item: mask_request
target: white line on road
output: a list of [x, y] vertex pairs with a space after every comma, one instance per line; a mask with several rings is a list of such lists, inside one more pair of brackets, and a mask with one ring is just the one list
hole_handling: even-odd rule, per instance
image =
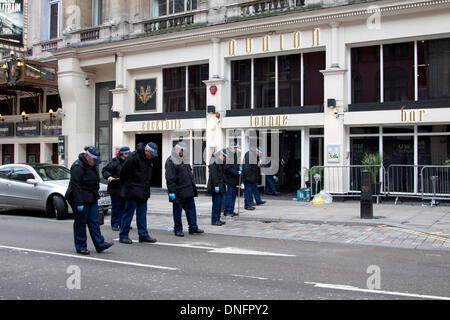
[[450, 297], [434, 296], [429, 295], [413, 294], [409, 293], [397, 292], [379, 290], [375, 290], [359, 288], [351, 286], [345, 285], [328, 284], [311, 282], [305, 282], [305, 284], [311, 284], [318, 288], [323, 288], [341, 290], [370, 293], [379, 294], [392, 295], [409, 297], [427, 299], [450, 300]]
[[81, 259], [95, 261], [117, 264], [132, 266], [158, 269], [174, 271], [179, 270], [178, 268], [168, 267], [155, 265], [151, 265], [133, 262], [128, 262], [116, 260], [103, 259], [77, 255], [69, 254], [54, 252], [39, 250], [24, 248], [5, 246], [0, 245], [0, 249], [7, 249], [19, 251], [30, 252], [45, 254], [60, 256]]
[[[259, 251], [244, 249], [232, 247], [218, 248], [202, 246], [195, 245], [187, 243], [169, 243], [158, 242], [150, 245], [156, 245], [169, 246], [189, 248], [198, 249], [208, 250], [208, 253], [216, 253], [231, 254], [252, 255], [273, 256], [292, 257], [296, 255], [276, 253], [271, 252]], [[131, 240], [134, 242], [139, 242], [136, 240]], [[119, 241], [119, 239], [114, 239], [115, 241]]]
[[252, 276], [241, 275], [235, 274], [230, 275], [236, 277], [248, 278], [252, 279], [265, 280], [269, 280], [269, 278], [260, 277]]

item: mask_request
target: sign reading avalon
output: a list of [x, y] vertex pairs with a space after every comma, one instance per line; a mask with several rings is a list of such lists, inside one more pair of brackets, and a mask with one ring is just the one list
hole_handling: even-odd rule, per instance
[[23, 46], [24, 26], [24, 0], [0, 0], [0, 42], [8, 45], [19, 46]]

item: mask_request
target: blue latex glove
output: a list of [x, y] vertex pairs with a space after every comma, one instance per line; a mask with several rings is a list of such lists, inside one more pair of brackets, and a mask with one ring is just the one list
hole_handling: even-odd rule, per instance
[[79, 205], [78, 207], [77, 205], [77, 209], [80, 213], [81, 212], [84, 210], [84, 205]]
[[242, 175], [242, 171], [240, 169], [238, 172], [239, 175]]
[[175, 198], [175, 194], [173, 193], [169, 193], [169, 198], [170, 200], [174, 200]]
[[278, 183], [278, 179], [277, 176], [273, 176], [274, 181], [277, 183]]
[[239, 168], [239, 171], [243, 171], [243, 169], [241, 165]]
[[220, 192], [220, 188], [218, 187], [219, 186], [215, 187], [215, 192], [218, 193]]

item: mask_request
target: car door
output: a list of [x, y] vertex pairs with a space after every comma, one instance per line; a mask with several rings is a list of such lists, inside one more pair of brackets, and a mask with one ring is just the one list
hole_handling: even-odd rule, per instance
[[15, 166], [10, 174], [10, 189], [11, 195], [10, 199], [11, 205], [19, 208], [36, 209], [41, 209], [37, 207], [39, 203], [39, 196], [38, 187], [35, 185], [27, 183], [27, 179], [36, 179], [36, 178], [32, 171], [25, 167], [19, 166]]
[[8, 208], [9, 206], [9, 199], [11, 195], [10, 190], [10, 184], [9, 175], [11, 171], [11, 167], [4, 167], [0, 168], [0, 208]]

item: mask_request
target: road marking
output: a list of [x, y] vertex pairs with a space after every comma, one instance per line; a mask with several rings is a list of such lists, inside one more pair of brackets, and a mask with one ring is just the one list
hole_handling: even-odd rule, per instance
[[[158, 242], [150, 244], [152, 245], [171, 246], [176, 247], [180, 247], [198, 249], [208, 250], [208, 253], [236, 254], [247, 255], [275, 256], [286, 257], [294, 257], [295, 255], [276, 253], [271, 252], [259, 251], [244, 249], [232, 247], [218, 248], [203, 246], [195, 245], [187, 243], [169, 243]], [[139, 241], [135, 240], [132, 240], [134, 243]], [[114, 239], [114, 241], [119, 241], [119, 239]]]
[[103, 259], [77, 255], [69, 254], [54, 252], [39, 250], [24, 248], [5, 246], [0, 245], [0, 249], [7, 249], [26, 252], [30, 252], [60, 256], [81, 259], [95, 261], [117, 264], [132, 266], [148, 268], [176, 271], [180, 269], [177, 268], [169, 267], [155, 265], [151, 265], [133, 262], [128, 262], [116, 260]]
[[252, 276], [241, 275], [235, 274], [230, 275], [236, 277], [247, 278], [261, 280], [269, 280], [269, 278], [260, 277]]
[[379, 290], [364, 289], [346, 285], [327, 284], [321, 283], [309, 282], [305, 282], [305, 284], [311, 284], [318, 288], [323, 288], [339, 290], [362, 292], [378, 294], [391, 295], [410, 297], [417, 298], [427, 299], [446, 300], [450, 300], [450, 297], [435, 296], [427, 295], [415, 294], [389, 291]]
[[445, 237], [444, 234], [441, 236], [437, 235], [434, 233], [430, 233], [417, 231], [396, 227], [384, 225], [378, 225], [378, 227], [389, 229], [401, 232], [409, 233], [415, 235], [442, 241], [445, 242], [450, 242], [450, 238]]

